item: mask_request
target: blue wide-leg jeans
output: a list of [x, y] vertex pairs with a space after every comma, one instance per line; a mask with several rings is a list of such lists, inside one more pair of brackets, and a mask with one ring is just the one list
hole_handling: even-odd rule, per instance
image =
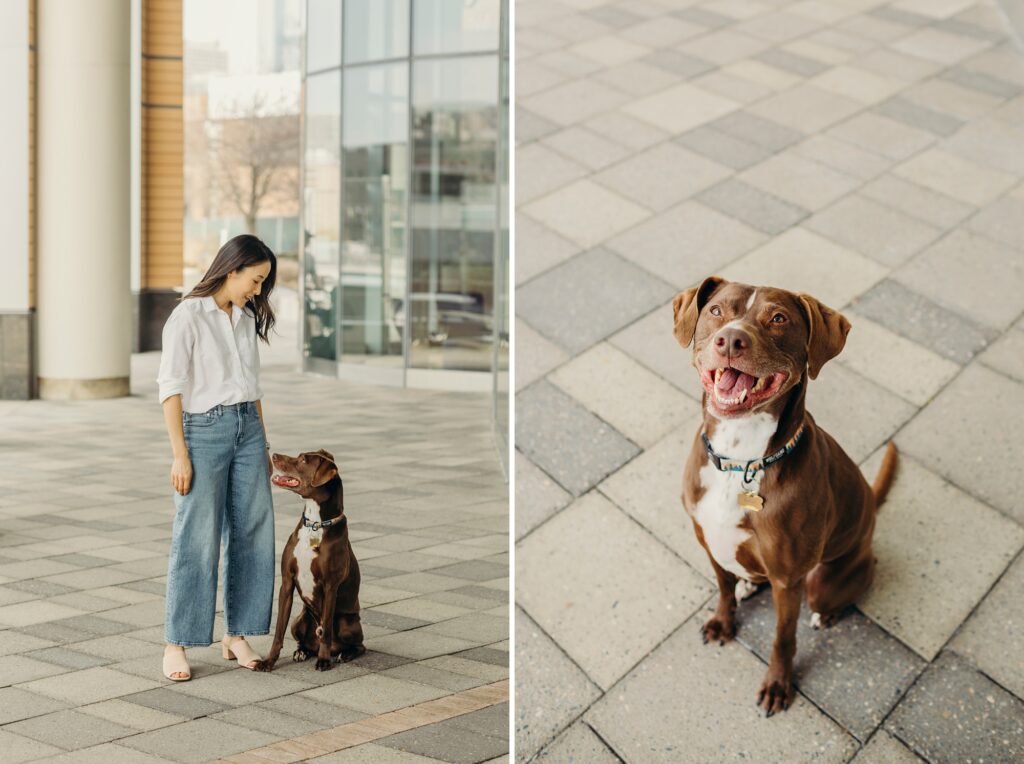
[[194, 473], [188, 493], [183, 496], [173, 491], [176, 508], [168, 567], [165, 622], [165, 642], [189, 647], [212, 645], [219, 560], [222, 541], [225, 547], [224, 584], [225, 625], [228, 636], [269, 634], [275, 571], [275, 530], [265, 432], [254, 402], [245, 402], [232, 405], [219, 405], [204, 413], [183, 412], [183, 433]]

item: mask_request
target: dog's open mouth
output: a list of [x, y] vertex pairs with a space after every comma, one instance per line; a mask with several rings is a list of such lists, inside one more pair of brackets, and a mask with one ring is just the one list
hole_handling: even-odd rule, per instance
[[290, 488], [299, 486], [300, 482], [298, 479], [290, 476], [282, 475], [273, 475], [272, 480], [273, 484], [282, 487]]
[[752, 409], [755, 405], [772, 397], [779, 391], [790, 373], [782, 371], [765, 376], [757, 377], [732, 367], [704, 370], [701, 375], [703, 385], [716, 410], [722, 413], [730, 413]]

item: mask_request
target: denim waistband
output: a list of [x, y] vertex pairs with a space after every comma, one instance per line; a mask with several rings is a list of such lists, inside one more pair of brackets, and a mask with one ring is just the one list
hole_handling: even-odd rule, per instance
[[256, 402], [252, 401], [246, 401], [233, 404], [219, 404], [204, 412], [195, 412], [208, 415], [220, 416], [227, 411], [236, 410], [240, 413], [256, 412]]

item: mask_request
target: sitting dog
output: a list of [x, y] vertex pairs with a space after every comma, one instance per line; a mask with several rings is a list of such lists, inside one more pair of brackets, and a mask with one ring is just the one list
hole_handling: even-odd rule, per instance
[[715, 613], [700, 629], [704, 640], [729, 641], [735, 634], [736, 588], [740, 584], [740, 598], [769, 581], [776, 615], [776, 635], [768, 669], [756, 700], [768, 716], [787, 708], [793, 700], [792, 670], [801, 597], [806, 592], [812, 627], [828, 626], [871, 585], [876, 561], [871, 546], [876, 513], [893, 479], [897, 457], [895, 447], [889, 442], [874, 488], [868, 486], [856, 464], [804, 409], [808, 379], [815, 379], [825, 363], [842, 351], [850, 325], [846, 318], [809, 295], [730, 282], [712, 276], [673, 299], [675, 337], [684, 348], [693, 342], [692, 361], [703, 383], [703, 420], [685, 465], [682, 499], [700, 543], [708, 553], [721, 593]]
[[272, 479], [273, 484], [292, 491], [305, 499], [303, 515], [283, 550], [281, 565], [282, 581], [279, 594], [278, 615], [274, 640], [267, 657], [254, 666], [257, 671], [271, 671], [281, 652], [286, 625], [291, 612], [294, 588], [298, 588], [304, 607], [292, 625], [291, 633], [299, 645], [292, 658], [301, 662], [311, 655], [317, 654], [316, 670], [329, 670], [337, 658], [347, 662], [363, 654], [365, 650], [359, 612], [360, 571], [350, 543], [343, 501], [343, 485], [332, 454], [322, 449], [293, 457], [275, 453], [271, 457], [276, 473]]

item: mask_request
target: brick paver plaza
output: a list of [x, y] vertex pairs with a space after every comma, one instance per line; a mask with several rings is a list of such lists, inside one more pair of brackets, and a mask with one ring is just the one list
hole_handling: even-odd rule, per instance
[[[343, 478], [351, 539], [363, 573], [361, 596], [367, 655], [319, 673], [311, 661], [293, 663], [294, 641], [289, 633], [274, 672], [255, 674], [221, 658], [219, 645], [187, 649], [194, 679], [173, 683], [161, 674], [166, 571], [174, 506], [169, 479], [171, 454], [154, 383], [160, 353], [133, 355], [132, 398], [85, 402], [0, 401], [0, 726], [0, 761], [107, 762], [290, 762], [463, 762], [508, 760], [508, 493], [491, 430], [489, 396], [363, 386], [298, 374], [283, 366], [263, 366], [267, 430], [274, 450], [291, 454], [323, 447], [334, 453]], [[278, 557], [302, 512], [302, 500], [286, 490], [274, 489]], [[273, 635], [249, 638], [255, 650], [265, 656]], [[224, 636], [221, 594], [219, 590], [215, 640]]]
[[[1024, 57], [996, 3], [971, 0], [704, 0], [525, 0], [517, 4], [517, 242], [516, 759], [561, 762], [992, 762], [1024, 761], [1024, 515], [1019, 477], [1024, 451]], [[704, 646], [697, 631], [718, 600], [714, 574], [679, 500], [683, 461], [701, 416], [698, 377], [671, 334], [671, 297], [715, 273], [736, 280], [809, 292], [846, 315], [854, 325], [845, 350], [810, 386], [807, 408], [873, 478], [884, 442], [894, 438], [902, 453], [900, 471], [876, 528], [877, 580], [855, 613], [828, 631], [812, 632], [803, 608], [796, 657], [797, 700], [788, 711], [765, 720], [754, 703], [775, 635], [770, 591], [739, 605], [737, 642]]]

